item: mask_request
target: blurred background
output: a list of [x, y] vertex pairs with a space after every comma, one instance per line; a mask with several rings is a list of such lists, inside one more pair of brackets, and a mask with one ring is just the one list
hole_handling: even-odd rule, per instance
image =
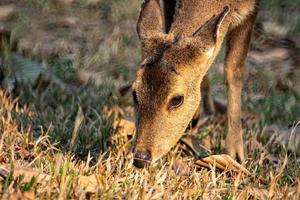
[[[116, 114], [128, 117], [133, 117], [131, 97], [129, 89], [135, 75], [136, 70], [141, 60], [140, 55], [139, 43], [135, 28], [139, 9], [142, 1], [138, 0], [0, 0], [0, 42], [1, 46], [0, 77], [1, 88], [7, 92], [18, 98], [21, 106], [29, 105], [35, 116], [17, 116], [23, 127], [31, 127], [34, 135], [38, 135], [47, 130], [52, 142], [59, 142], [59, 146], [66, 147], [75, 131], [78, 136], [71, 149], [79, 156], [86, 157], [89, 151], [94, 156], [109, 147], [108, 139], [113, 129], [113, 116], [107, 113], [113, 109]], [[300, 118], [300, 0], [262, 0], [247, 63], [247, 74], [245, 82], [243, 97], [243, 110], [254, 114], [257, 118], [255, 129], [261, 130], [265, 127], [271, 127], [272, 131], [279, 131], [288, 130], [295, 127]], [[226, 106], [226, 88], [224, 83], [223, 64], [223, 50], [210, 71], [213, 93], [218, 102]]]

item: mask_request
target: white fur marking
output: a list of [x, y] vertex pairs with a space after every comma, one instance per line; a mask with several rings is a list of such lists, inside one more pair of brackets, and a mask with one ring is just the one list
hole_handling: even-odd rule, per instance
[[204, 54], [210, 58], [213, 56], [215, 48], [213, 46], [212, 48], [208, 50], [208, 51]]

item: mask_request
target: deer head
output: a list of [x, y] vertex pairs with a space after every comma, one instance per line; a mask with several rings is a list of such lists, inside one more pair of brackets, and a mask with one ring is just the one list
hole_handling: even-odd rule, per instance
[[141, 41], [143, 63], [137, 72], [135, 81], [133, 85], [133, 96], [136, 112], [136, 136], [133, 150], [134, 156], [134, 165], [138, 167], [144, 167], [144, 165], [155, 161], [168, 152], [177, 142], [183, 134], [199, 105], [201, 96], [200, 91], [200, 87], [202, 79], [208, 70], [210, 61], [214, 56], [217, 41], [222, 23], [229, 11], [229, 7], [225, 7], [223, 11], [218, 15], [213, 17], [203, 25], [192, 35], [188, 37], [182, 37], [178, 35], [167, 34], [163, 32], [163, 18], [160, 6], [158, 0], [146, 0], [142, 6], [137, 26], [138, 35]]

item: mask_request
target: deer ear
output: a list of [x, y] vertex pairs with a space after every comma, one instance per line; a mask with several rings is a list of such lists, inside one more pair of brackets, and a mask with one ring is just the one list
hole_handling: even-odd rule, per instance
[[161, 0], [144, 0], [144, 3], [142, 5], [139, 18], [137, 24], [137, 31], [141, 42], [142, 58], [144, 64], [151, 63], [158, 59], [165, 49], [165, 47], [169, 45], [173, 42], [174, 38], [173, 34], [165, 34], [163, 31], [163, 16], [161, 8], [159, 2]]
[[159, 0], [145, 0], [143, 4], [142, 5], [137, 25], [137, 31], [140, 39], [142, 40], [153, 36], [154, 33], [154, 35], [163, 33], [163, 17], [161, 9], [159, 2]]
[[228, 14], [230, 12], [230, 8], [229, 6], [225, 6], [220, 14], [216, 15], [215, 15], [197, 30], [193, 35], [194, 38], [201, 38], [202, 41], [204, 39], [211, 44], [215, 44], [219, 35], [220, 35], [220, 30], [221, 26], [223, 23], [225, 18]]

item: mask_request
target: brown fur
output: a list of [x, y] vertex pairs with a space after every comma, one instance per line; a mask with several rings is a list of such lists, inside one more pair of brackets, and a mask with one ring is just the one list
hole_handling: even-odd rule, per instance
[[[233, 157], [238, 157], [242, 162], [244, 158], [241, 122], [241, 93], [244, 70], [244, 62], [247, 54], [252, 29], [257, 11], [258, 0], [178, 0], [170, 30], [167, 34], [163, 32], [163, 14], [158, 0], [146, 0], [143, 4], [138, 22], [138, 31], [142, 46], [143, 63], [137, 74], [133, 89], [136, 96], [136, 121], [137, 133], [135, 147], [135, 155], [145, 152], [151, 156], [147, 160], [155, 161], [170, 150], [180, 138], [197, 110], [201, 97], [200, 86], [202, 82], [202, 91], [208, 94], [203, 96], [204, 100], [213, 113], [213, 108], [210, 104], [211, 100], [209, 93], [209, 81], [205, 75], [220, 49], [226, 35], [228, 37], [225, 68], [228, 87], [228, 135], [226, 141], [227, 152]], [[183, 96], [184, 100], [180, 106], [172, 110], [171, 106], [178, 96]]]

